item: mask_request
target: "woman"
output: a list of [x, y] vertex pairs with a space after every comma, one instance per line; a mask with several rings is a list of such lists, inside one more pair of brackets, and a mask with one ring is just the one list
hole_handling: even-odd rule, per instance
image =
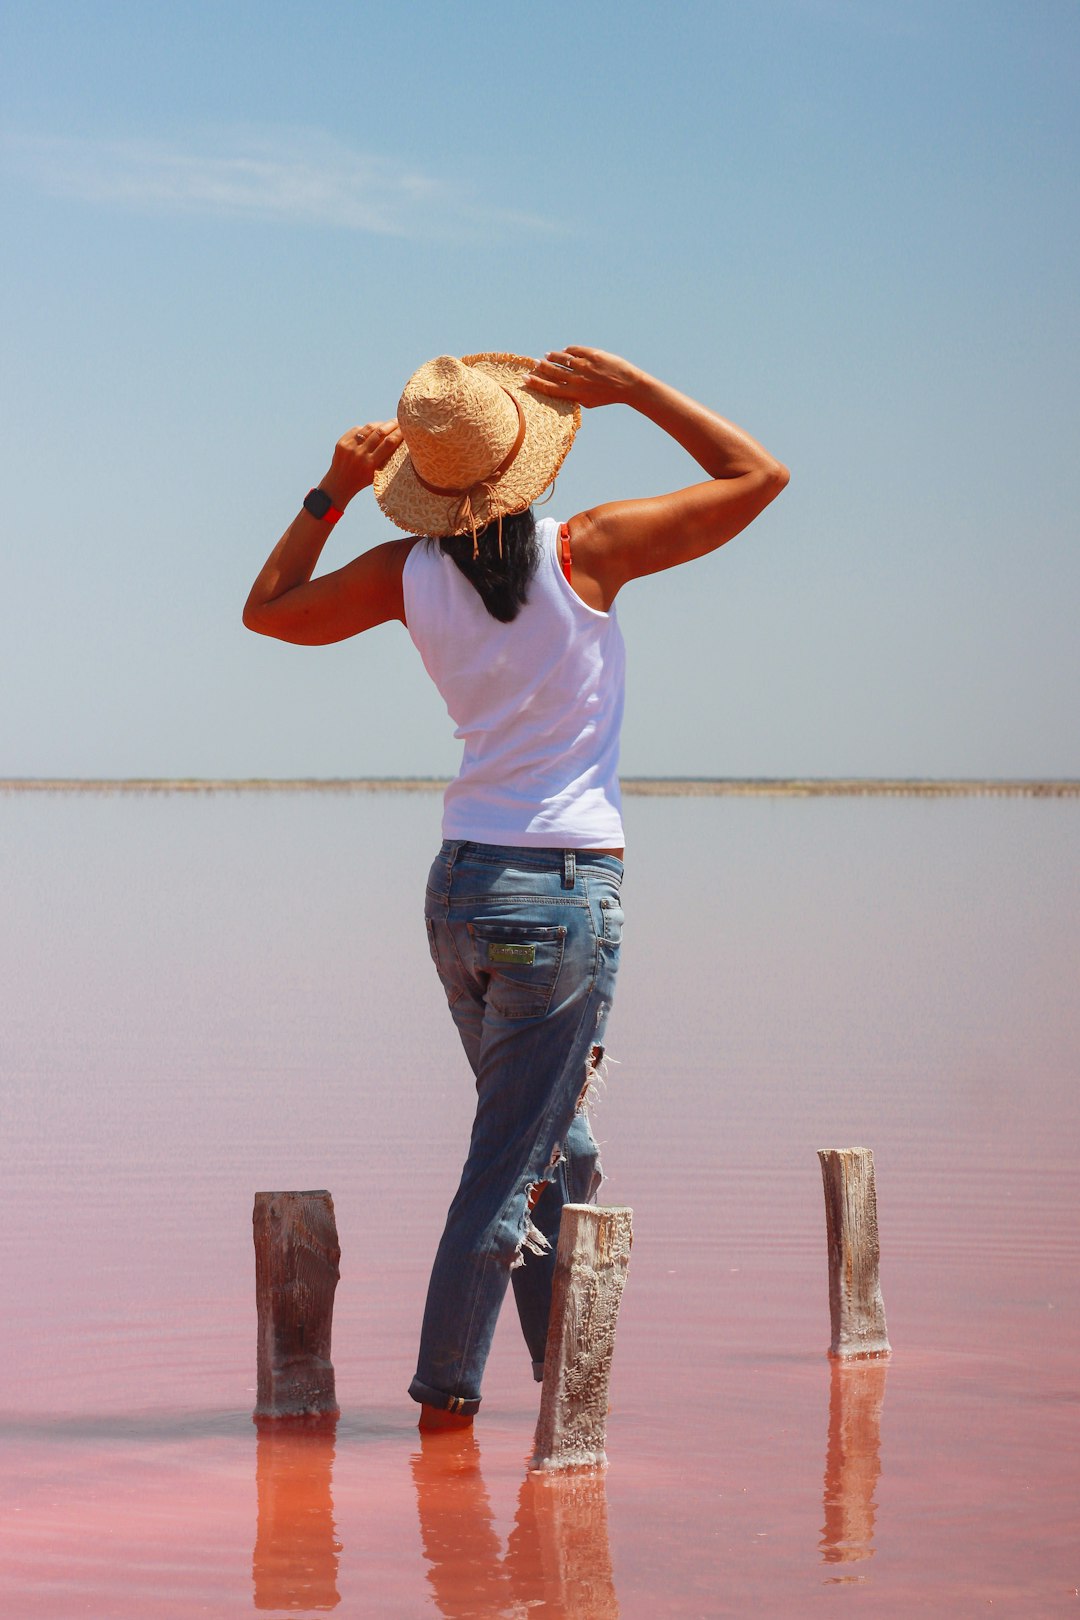
[[[597, 1153], [584, 1106], [599, 1059], [619, 961], [623, 840], [616, 769], [625, 659], [613, 603], [624, 583], [709, 553], [746, 527], [786, 485], [788, 472], [746, 433], [617, 356], [572, 346], [535, 363], [511, 355], [441, 356], [413, 374], [399, 402], [397, 420], [367, 424], [339, 440], [329, 471], [271, 554], [249, 594], [243, 622], [257, 632], [306, 645], [333, 642], [396, 618], [406, 625], [465, 742], [461, 771], [445, 796], [442, 848], [429, 875], [425, 910], [429, 945], [477, 1084], [478, 1103], [469, 1152], [434, 1263], [411, 1396], [421, 1404], [421, 1428], [471, 1423], [498, 1312], [510, 1280], [537, 1379], [542, 1376], [556, 1236], [564, 1203], [591, 1201], [599, 1184]], [[622, 403], [645, 415], [691, 454], [708, 478], [671, 494], [592, 507], [561, 525], [532, 519], [531, 504], [553, 483], [586, 408]], [[384, 512], [413, 537], [388, 541], [332, 573], [312, 578], [327, 534], [352, 498], [370, 484]]]

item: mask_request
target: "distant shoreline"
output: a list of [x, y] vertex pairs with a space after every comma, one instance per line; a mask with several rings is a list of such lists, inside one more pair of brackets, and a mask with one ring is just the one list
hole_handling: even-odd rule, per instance
[[[1080, 779], [800, 778], [718, 778], [630, 777], [621, 779], [622, 792], [627, 796], [672, 797], [734, 796], [739, 797], [815, 797], [862, 796], [970, 797], [974, 796], [1060, 798], [1080, 796]], [[447, 785], [446, 778], [371, 778], [213, 779], [159, 778], [0, 778], [0, 792], [195, 793], [276, 792], [369, 792], [441, 793]]]

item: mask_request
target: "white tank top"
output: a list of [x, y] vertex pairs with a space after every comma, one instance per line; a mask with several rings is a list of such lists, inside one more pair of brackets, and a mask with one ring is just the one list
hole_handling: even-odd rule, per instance
[[403, 571], [404, 606], [409, 633], [446, 704], [464, 748], [460, 771], [444, 797], [443, 838], [517, 846], [567, 848], [621, 847], [624, 843], [617, 766], [624, 697], [625, 650], [614, 607], [606, 614], [586, 606], [565, 578], [558, 559], [558, 523], [542, 518], [535, 526], [541, 556], [524, 605], [511, 623], [503, 624], [489, 614], [476, 590], [442, 551], [421, 541], [410, 550]]

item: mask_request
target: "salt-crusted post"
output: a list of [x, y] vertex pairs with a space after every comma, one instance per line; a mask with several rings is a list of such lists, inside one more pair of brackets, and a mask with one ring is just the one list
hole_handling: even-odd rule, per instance
[[890, 1353], [879, 1281], [879, 1249], [873, 1155], [869, 1148], [818, 1150], [824, 1186], [827, 1223], [831, 1333], [830, 1355], [842, 1357], [874, 1356]]
[[531, 1468], [546, 1469], [606, 1464], [604, 1448], [610, 1372], [618, 1310], [632, 1244], [632, 1209], [566, 1204], [561, 1216], [541, 1401]]
[[339, 1275], [340, 1253], [332, 1198], [328, 1190], [256, 1193], [253, 1216], [258, 1321], [257, 1418], [337, 1416], [334, 1372], [330, 1357], [333, 1302]]

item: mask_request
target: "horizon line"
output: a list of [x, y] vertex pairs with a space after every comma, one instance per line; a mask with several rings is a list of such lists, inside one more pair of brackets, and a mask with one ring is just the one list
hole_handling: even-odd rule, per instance
[[[629, 796], [777, 796], [799, 797], [867, 795], [945, 797], [974, 796], [1080, 797], [1080, 778], [929, 777], [879, 777], [875, 776], [777, 777], [629, 776], [620, 779], [621, 790]], [[375, 776], [367, 777], [255, 777], [233, 778], [171, 777], [0, 777], [0, 792], [279, 792], [315, 791], [360, 792], [442, 792], [452, 779], [442, 776]]]

